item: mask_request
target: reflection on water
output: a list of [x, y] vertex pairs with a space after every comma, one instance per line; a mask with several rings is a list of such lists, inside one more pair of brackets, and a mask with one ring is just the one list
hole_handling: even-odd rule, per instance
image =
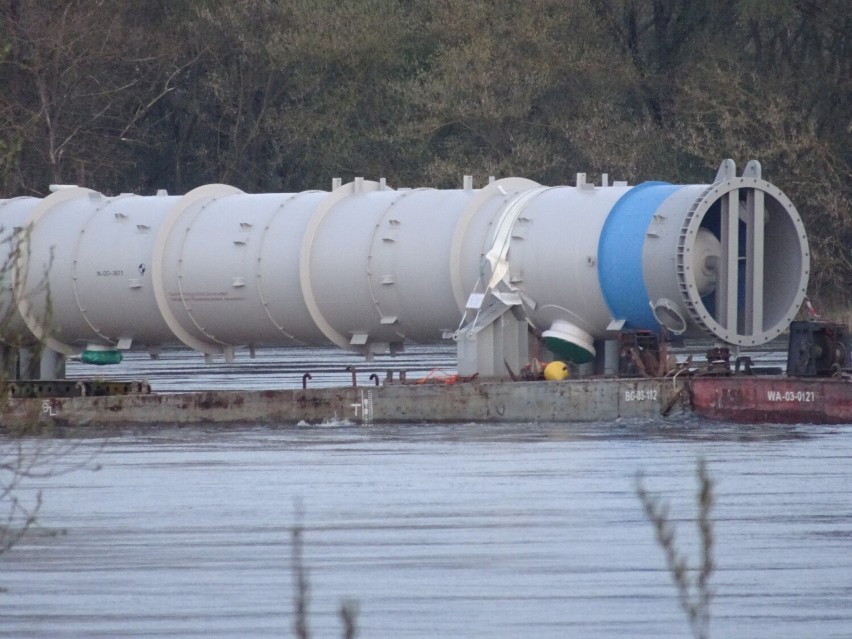
[[337, 610], [343, 598], [358, 600], [361, 637], [684, 637], [690, 634], [652, 534], [635, 494], [635, 475], [641, 471], [648, 489], [666, 495], [678, 525], [678, 542], [694, 559], [697, 535], [693, 525], [696, 459], [703, 456], [716, 483], [716, 551], [712, 635], [718, 637], [848, 637], [852, 626], [852, 471], [847, 452], [852, 446], [852, 427], [733, 426], [697, 421], [682, 422], [619, 422], [610, 424], [414, 425], [291, 427], [247, 427], [241, 430], [160, 428], [84, 440], [71, 456], [83, 458], [95, 450], [101, 471], [84, 470], [35, 482], [45, 492], [39, 530], [0, 560], [0, 636], [26, 637], [293, 637], [289, 535], [300, 507], [311, 583], [311, 629], [316, 637], [341, 636]]

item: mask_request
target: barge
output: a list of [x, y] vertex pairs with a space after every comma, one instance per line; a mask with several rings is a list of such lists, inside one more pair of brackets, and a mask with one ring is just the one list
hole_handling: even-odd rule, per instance
[[[575, 186], [545, 186], [524, 178], [491, 179], [480, 189], [465, 175], [460, 189], [392, 189], [384, 180], [332, 181], [332, 191], [250, 194], [220, 183], [201, 186], [184, 195], [107, 195], [76, 186], [56, 186], [48, 197], [0, 200], [0, 225], [12, 230], [4, 242], [9, 283], [0, 293], [2, 358], [9, 381], [0, 418], [5, 426], [37, 421], [59, 424], [310, 423], [335, 419], [355, 422], [604, 421], [691, 413], [731, 421], [850, 423], [850, 338], [847, 326], [819, 320], [794, 321], [806, 304], [811, 255], [802, 218], [781, 190], [763, 179], [760, 162], [750, 160], [739, 175], [731, 159], [723, 161], [710, 184], [672, 184], [655, 180], [632, 186], [601, 173], [599, 186], [578, 172]], [[155, 359], [163, 347], [182, 346], [231, 365], [237, 353], [269, 346], [333, 345], [369, 359], [401, 352], [410, 343], [434, 343], [449, 337], [456, 343], [456, 383], [391, 383], [370, 387], [162, 394], [133, 382], [63, 381], [69, 357], [94, 366], [119, 364], [127, 351], [147, 352]], [[787, 375], [767, 376], [736, 354], [774, 340], [790, 331]], [[716, 344], [704, 366], [673, 362], [667, 348], [677, 340], [710, 338]], [[559, 363], [571, 378], [542, 380], [539, 362]]]
[[69, 397], [7, 398], [0, 421], [6, 430], [33, 426], [92, 426], [96, 427], [265, 424], [286, 426], [338, 422], [367, 425], [385, 423], [423, 423], [594, 422], [627, 419], [679, 419], [691, 415], [722, 421], [759, 424], [771, 423], [852, 424], [852, 382], [848, 377], [832, 379], [789, 378], [781, 376], [717, 376], [652, 379], [590, 379], [563, 381], [476, 381], [452, 384], [400, 384], [376, 386], [252, 391], [223, 390], [165, 394], [151, 393]]
[[[691, 358], [660, 376], [634, 366], [644, 358], [624, 356], [617, 376], [541, 380], [542, 375], [513, 375], [514, 379], [491, 380], [434, 373], [414, 380], [388, 370], [382, 383], [371, 373], [369, 385], [359, 385], [353, 368], [350, 385], [325, 388], [307, 388], [308, 373], [303, 376], [303, 389], [223, 390], [163, 393], [152, 392], [148, 382], [66, 380], [8, 383], [0, 420], [5, 428], [22, 428], [36, 424], [50, 428], [71, 426], [96, 427], [266, 424], [286, 426], [344, 422], [361, 425], [388, 423], [523, 423], [546, 422], [569, 423], [627, 420], [679, 420], [691, 416], [731, 422], [759, 424], [852, 424], [852, 370], [848, 366], [849, 340], [842, 324], [808, 321], [791, 324], [786, 375], [774, 367], [757, 368], [747, 356], [730, 361], [726, 349], [716, 347], [707, 352], [705, 364], [692, 365]], [[635, 339], [624, 341], [624, 351], [632, 351]]]

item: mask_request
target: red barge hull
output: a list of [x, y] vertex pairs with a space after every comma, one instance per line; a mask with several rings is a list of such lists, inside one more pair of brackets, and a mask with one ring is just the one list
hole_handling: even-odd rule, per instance
[[696, 377], [689, 381], [692, 408], [697, 414], [711, 419], [743, 423], [778, 423], [847, 424], [852, 423], [852, 381], [840, 378], [795, 378], [776, 376], [738, 376], [734, 377]]

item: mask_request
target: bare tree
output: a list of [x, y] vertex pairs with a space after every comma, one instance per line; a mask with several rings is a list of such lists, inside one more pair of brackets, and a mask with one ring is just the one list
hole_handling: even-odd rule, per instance
[[0, 52], [0, 80], [6, 88], [0, 102], [0, 164], [2, 185], [7, 190], [42, 193], [49, 183], [73, 182], [98, 187], [113, 184], [115, 175], [132, 173], [137, 128], [153, 106], [172, 89], [176, 70], [166, 72], [173, 63], [146, 30], [137, 23], [147, 15], [138, 11], [137, 3], [78, 0], [58, 4], [47, 0], [11, 0], [3, 10], [0, 34], [6, 45]]
[[[18, 314], [12, 288], [22, 283], [15, 281], [20, 262], [26, 258], [26, 241], [28, 229], [0, 230], [0, 250], [7, 254], [0, 264], [0, 348], [3, 358], [0, 374], [0, 555], [10, 550], [37, 524], [37, 516], [43, 503], [41, 490], [32, 490], [33, 483], [83, 468], [96, 468], [93, 462], [98, 452], [97, 446], [90, 454], [79, 457], [76, 453], [80, 442], [57, 437], [50, 424], [42, 424], [40, 411], [31, 413], [23, 423], [5, 424], [3, 413], [16, 388], [19, 374], [28, 372], [22, 370], [19, 355], [20, 349], [29, 349], [37, 362], [42, 345], [33, 336], [27, 337], [26, 327]], [[46, 274], [34, 278], [29, 291], [49, 298]]]

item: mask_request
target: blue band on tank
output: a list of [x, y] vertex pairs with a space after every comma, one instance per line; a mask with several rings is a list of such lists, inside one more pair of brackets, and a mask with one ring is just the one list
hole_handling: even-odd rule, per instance
[[644, 280], [642, 254], [647, 231], [653, 215], [665, 199], [683, 186], [663, 182], [644, 182], [625, 193], [614, 205], [605, 222], [600, 237], [598, 251], [598, 274], [602, 295], [610, 310], [613, 318], [626, 320], [625, 327], [637, 329], [658, 329], [658, 323], [653, 314]]

